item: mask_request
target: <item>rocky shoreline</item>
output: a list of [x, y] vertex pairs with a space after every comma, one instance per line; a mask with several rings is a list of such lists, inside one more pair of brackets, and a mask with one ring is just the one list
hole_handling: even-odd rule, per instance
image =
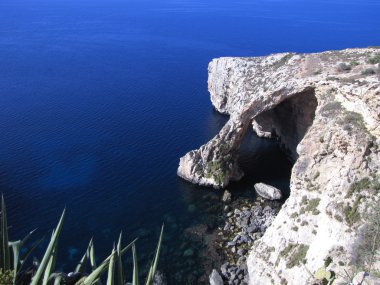
[[[190, 151], [181, 158], [177, 172], [179, 176], [195, 184], [225, 189], [231, 181], [240, 180], [244, 174], [238, 162], [240, 148], [248, 130], [252, 128], [260, 136], [279, 139], [295, 162], [290, 178], [290, 195], [267, 230], [263, 233], [263, 237], [253, 241], [247, 261], [249, 285], [284, 284], [300, 285], [312, 284], [316, 272], [325, 264], [325, 260], [333, 260], [325, 269], [336, 272], [336, 283], [345, 282], [346, 272], [354, 273], [366, 264], [358, 264], [360, 253], [356, 246], [362, 242], [362, 233], [370, 218], [378, 207], [373, 204], [380, 202], [380, 47], [371, 47], [307, 54], [285, 53], [253, 58], [216, 58], [210, 63], [208, 84], [211, 100], [216, 110], [231, 117], [216, 136], [197, 149]], [[246, 209], [240, 208], [226, 211], [229, 216], [221, 234], [222, 248], [227, 253], [240, 250], [236, 245], [243, 233], [240, 222], [247, 220], [247, 225], [251, 223], [248, 212], [253, 211], [251, 205]], [[234, 267], [236, 263], [232, 263], [231, 270], [225, 265], [224, 278], [238, 277], [226, 281], [239, 284], [248, 278]], [[380, 259], [372, 270], [380, 270]], [[240, 232], [233, 232], [236, 227]]]
[[226, 190], [221, 201], [225, 204], [223, 208], [225, 220], [224, 225], [218, 228], [217, 233], [218, 239], [217, 246], [224, 254], [226, 261], [221, 266], [219, 270], [213, 270], [210, 279], [210, 285], [221, 285], [225, 284], [232, 285], [243, 285], [248, 284], [248, 271], [246, 262], [250, 249], [255, 242], [260, 239], [267, 229], [272, 223], [278, 212], [281, 206], [280, 202], [274, 201], [268, 201], [260, 197], [255, 200], [251, 199], [240, 199], [233, 201], [230, 193]]

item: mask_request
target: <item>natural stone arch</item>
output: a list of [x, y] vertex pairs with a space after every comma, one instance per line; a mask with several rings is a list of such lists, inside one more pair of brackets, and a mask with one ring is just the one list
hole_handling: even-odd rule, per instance
[[[232, 115], [229, 120], [219, 133], [210, 141], [196, 150], [191, 151], [181, 158], [177, 174], [181, 177], [189, 181], [200, 185], [209, 186], [216, 188], [224, 188], [232, 181], [240, 180], [244, 175], [237, 162], [239, 149], [243, 139], [253, 120], [258, 117], [261, 122], [260, 115], [263, 114], [265, 119], [267, 117], [266, 112], [272, 112], [282, 115], [287, 106], [294, 106], [304, 100], [312, 102], [311, 106], [315, 112], [316, 104], [316, 100], [314, 94], [314, 89], [312, 86], [300, 87], [296, 82], [289, 82], [288, 86], [274, 92], [269, 96], [261, 97], [257, 97], [245, 108], [237, 115]], [[283, 130], [284, 126], [278, 125], [277, 130]], [[302, 133], [304, 128], [299, 129], [303, 129], [296, 133]], [[299, 119], [298, 115], [293, 120]], [[297, 99], [305, 97], [308, 99]], [[302, 105], [298, 107], [302, 110]], [[278, 110], [275, 109], [280, 106]]]

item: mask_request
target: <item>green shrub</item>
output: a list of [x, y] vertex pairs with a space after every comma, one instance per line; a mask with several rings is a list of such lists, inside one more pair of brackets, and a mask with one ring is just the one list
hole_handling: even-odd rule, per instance
[[355, 112], [347, 111], [343, 119], [343, 123], [347, 125], [355, 126], [361, 129], [367, 130], [363, 119], [363, 116], [360, 114]]
[[338, 66], [337, 70], [341, 72], [345, 71], [349, 71], [351, 70], [351, 66], [345, 63], [340, 63]]
[[361, 64], [357, 61], [351, 61], [350, 64], [351, 67], [354, 67], [359, 65]]
[[293, 53], [288, 53], [290, 54], [287, 54], [284, 56], [278, 61], [273, 65], [275, 66], [273, 67], [278, 68], [286, 64], [294, 55]]
[[354, 193], [360, 193], [360, 191], [369, 187], [370, 187], [371, 183], [370, 179], [367, 177], [365, 177], [358, 181], [351, 184], [348, 191], [346, 195], [346, 199], [347, 198], [351, 197]]
[[280, 253], [280, 256], [285, 258], [297, 245], [291, 243], [285, 247]]
[[361, 219], [360, 213], [358, 212], [358, 208], [360, 201], [362, 198], [363, 197], [359, 195], [355, 200], [353, 206], [347, 205], [343, 210], [345, 218], [345, 221], [351, 226], [357, 222]]
[[305, 258], [307, 253], [309, 249], [309, 246], [304, 244], [299, 244], [292, 253], [288, 260], [287, 264], [286, 264], [288, 268], [292, 268], [298, 265], [302, 262], [302, 263], [306, 263], [306, 259]]
[[371, 205], [371, 210], [368, 215], [365, 219], [367, 223], [362, 229], [360, 236], [359, 242], [357, 248], [358, 255], [356, 259], [356, 266], [363, 269], [368, 272], [372, 273], [373, 265], [376, 261], [376, 257], [380, 251], [380, 202], [377, 202]]
[[380, 53], [377, 53], [368, 60], [369, 63], [374, 64], [380, 63]]
[[320, 202], [320, 198], [317, 198], [309, 200], [305, 208], [305, 212], [312, 212], [313, 215], [318, 215], [320, 213], [318, 209], [317, 208]]
[[3, 285], [13, 285], [14, 271], [12, 270], [3, 270], [1, 267], [0, 269], [0, 284]]
[[328, 103], [321, 108], [321, 113], [323, 116], [327, 116], [333, 114], [335, 114], [342, 111], [342, 107], [341, 103], [336, 101], [333, 101]]
[[376, 73], [376, 71], [372, 68], [368, 68], [364, 70], [363, 70], [361, 74], [364, 75], [372, 75]]
[[296, 212], [293, 213], [289, 216], [293, 219], [297, 218], [297, 217], [300, 215]]

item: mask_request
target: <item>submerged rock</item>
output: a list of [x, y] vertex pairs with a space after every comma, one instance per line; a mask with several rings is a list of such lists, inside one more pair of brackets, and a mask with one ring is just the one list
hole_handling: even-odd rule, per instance
[[194, 255], [194, 251], [190, 248], [186, 250], [185, 250], [183, 254], [184, 257], [189, 257]]
[[227, 204], [230, 203], [232, 198], [231, 197], [231, 193], [227, 190], [225, 190], [222, 197], [222, 201]]
[[166, 277], [165, 276], [161, 271], [157, 271], [155, 274], [153, 282], [153, 285], [167, 285]]
[[257, 194], [266, 199], [271, 200], [278, 200], [282, 199], [282, 191], [272, 186], [262, 183], [256, 183], [254, 186], [255, 189]]

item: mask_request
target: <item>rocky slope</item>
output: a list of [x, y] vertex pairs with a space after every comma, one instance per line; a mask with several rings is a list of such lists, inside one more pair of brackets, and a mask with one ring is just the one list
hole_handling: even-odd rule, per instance
[[237, 163], [239, 148], [246, 132], [251, 126], [261, 137], [278, 137], [295, 161], [291, 178], [291, 194], [270, 227], [259, 241], [254, 244], [247, 262], [250, 284], [310, 284], [312, 274], [328, 259], [333, 260], [329, 266], [342, 279], [344, 270], [350, 271], [357, 258], [356, 246], [367, 217], [373, 209], [372, 204], [380, 200], [379, 172], [380, 162], [380, 94], [379, 73], [380, 49], [368, 48], [326, 52], [313, 54], [300, 54], [286, 53], [254, 58], [215, 58], [209, 65], [209, 87], [212, 103], [218, 111], [230, 115], [230, 119], [216, 137], [197, 150], [193, 150], [180, 159], [178, 175], [194, 183], [220, 188], [226, 187], [231, 180], [237, 180], [244, 176]]

